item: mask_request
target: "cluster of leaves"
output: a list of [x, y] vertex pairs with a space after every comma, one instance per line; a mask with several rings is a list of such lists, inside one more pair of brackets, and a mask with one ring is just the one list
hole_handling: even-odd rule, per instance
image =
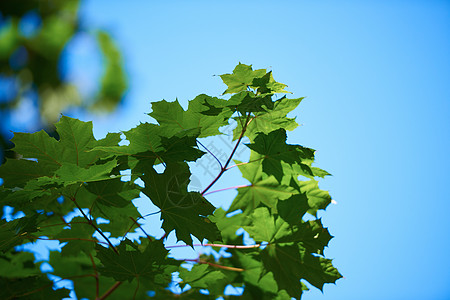
[[[62, 78], [60, 72], [60, 58], [68, 42], [81, 34], [93, 30], [81, 27], [78, 14], [80, 0], [68, 0], [64, 1], [54, 0], [23, 0], [19, 1], [0, 1], [0, 81], [3, 85], [0, 103], [0, 113], [6, 113], [17, 108], [25, 98], [31, 98], [34, 93], [38, 95], [41, 120], [35, 120], [42, 123], [34, 126], [40, 128], [51, 127], [59, 118], [60, 114], [72, 105], [111, 111], [121, 99], [127, 86], [121, 55], [110, 36], [102, 30], [95, 31], [104, 64], [104, 72], [97, 95], [91, 99], [82, 99], [78, 91], [73, 83]], [[8, 130], [0, 121], [0, 148], [8, 148], [1, 134]]]
[[[316, 179], [330, 174], [314, 166], [314, 149], [286, 143], [286, 130], [293, 130], [298, 124], [287, 116], [303, 99], [273, 98], [276, 93], [285, 93], [286, 85], [276, 82], [271, 73], [263, 69], [253, 70], [249, 65], [239, 64], [231, 74], [220, 75], [227, 87], [225, 94], [231, 94], [228, 100], [202, 94], [190, 101], [186, 111], [176, 102], [161, 101], [152, 103], [152, 116], [159, 124], [144, 123], [124, 133], [129, 144], [120, 146], [120, 134], [112, 133], [97, 141], [92, 134], [92, 124], [65, 117], [56, 124], [59, 141], [42, 131], [31, 134], [17, 132], [12, 141], [21, 159], [9, 159], [0, 168], [0, 177], [5, 180], [0, 189], [0, 204], [24, 213], [23, 217], [11, 221], [1, 220], [0, 231], [1, 298], [60, 299], [69, 291], [63, 289], [53, 290], [52, 284], [29, 253], [17, 250], [19, 245], [40, 239], [57, 240], [64, 244], [61, 252], [53, 251], [50, 256], [51, 275], [73, 280], [77, 298], [102, 299], [142, 299], [149, 296], [156, 299], [180, 298], [191, 299], [215, 299], [220, 296], [247, 299], [299, 299], [307, 288], [304, 281], [321, 290], [325, 283], [333, 283], [342, 276], [324, 256], [324, 249], [332, 237], [317, 217], [317, 211], [325, 208], [332, 202], [329, 193], [319, 189]], [[203, 242], [202, 246], [228, 249], [231, 256], [218, 259], [204, 254], [193, 260], [176, 260], [169, 256], [170, 246], [164, 244], [165, 238], [157, 239], [146, 234], [137, 241], [127, 239], [128, 232], [137, 228], [145, 217], [140, 215], [132, 200], [144, 194], [160, 209], [163, 230], [167, 234], [174, 232], [178, 240], [184, 242], [186, 247], [194, 246], [193, 237]], [[233, 120], [235, 145], [226, 162], [217, 161], [221, 167], [217, 177], [201, 192], [188, 191], [190, 174], [188, 162], [194, 162], [204, 155], [215, 155], [200, 150], [202, 138], [223, 134], [218, 130]], [[238, 188], [238, 194], [227, 211], [212, 205], [205, 197], [211, 188], [230, 167], [238, 146], [250, 148], [250, 156], [247, 162], [233, 161], [249, 184]], [[182, 287], [189, 285], [190, 289], [178, 296], [167, 289], [172, 280], [172, 272], [179, 272]], [[224, 289], [229, 285], [245, 288], [241, 296], [225, 296]], [[242, 236], [236, 234], [238, 229], [244, 229], [256, 243], [249, 245], [244, 243]], [[122, 174], [127, 170], [132, 172], [129, 181]], [[157, 172], [155, 166], [164, 167], [164, 172]], [[192, 263], [191, 268], [185, 268], [184, 262]], [[242, 142], [245, 137], [250, 141], [244, 146]], [[114, 244], [110, 237], [120, 238]], [[139, 178], [143, 185], [135, 184]]]

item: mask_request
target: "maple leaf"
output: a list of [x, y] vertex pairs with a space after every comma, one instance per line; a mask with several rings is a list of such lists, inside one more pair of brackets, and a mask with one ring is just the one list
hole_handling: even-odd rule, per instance
[[3, 219], [0, 219], [0, 251], [5, 253], [14, 247], [14, 246], [22, 244], [25, 239], [24, 236], [37, 231], [36, 223], [38, 215], [34, 213], [34, 215], [24, 217], [7, 222]]
[[92, 236], [96, 230], [87, 223], [85, 219], [81, 217], [75, 217], [71, 222], [69, 230], [67, 228], [54, 237], [62, 242], [68, 242], [63, 248], [61, 252], [62, 256], [76, 256], [82, 251], [88, 254], [93, 251], [96, 243], [88, 240], [93, 240]]
[[299, 145], [290, 145], [286, 144], [286, 132], [283, 128], [278, 130], [273, 131], [266, 135], [261, 133], [257, 136], [252, 144], [245, 144], [252, 150], [264, 156], [262, 164], [263, 170], [265, 173], [274, 175], [277, 180], [281, 181], [285, 172], [282, 166], [282, 161], [290, 165], [298, 165], [302, 170], [306, 170], [307, 174], [313, 176], [310, 166], [311, 163], [314, 159], [314, 150], [309, 148], [303, 147]]
[[229, 87], [225, 90], [223, 94], [231, 93], [235, 93], [247, 90], [248, 86], [250, 86], [255, 78], [259, 78], [267, 74], [265, 69], [252, 70], [252, 66], [247, 65], [239, 63], [234, 69], [232, 74], [225, 74], [220, 76], [224, 83]]
[[[266, 107], [263, 111], [256, 112], [254, 117], [251, 122], [247, 125], [245, 134], [252, 142], [259, 132], [266, 134], [266, 135], [273, 131], [280, 129], [284, 129], [290, 131], [296, 129], [298, 125], [294, 118], [288, 118], [286, 115], [297, 107], [304, 98], [290, 99], [284, 97], [274, 102], [272, 110]], [[237, 140], [242, 131], [242, 122], [236, 118], [237, 125], [233, 132], [233, 140]]]
[[41, 273], [39, 267], [40, 263], [34, 263], [35, 258], [33, 254], [29, 252], [17, 252], [13, 250], [0, 255], [0, 270], [2, 270], [2, 276], [4, 277], [13, 278], [26, 277], [35, 275], [39, 275]]
[[15, 278], [6, 278], [0, 277], [0, 298], [3, 299], [21, 299], [20, 298], [32, 300], [40, 300], [44, 299], [53, 300], [58, 300], [68, 298], [70, 290], [64, 288], [56, 290], [52, 289], [53, 283], [46, 275], [42, 274], [40, 275]]
[[155, 278], [157, 274], [163, 274], [166, 267], [178, 266], [180, 263], [167, 257], [168, 253], [161, 241], [157, 240], [154, 240], [148, 243], [143, 251], [139, 250], [137, 246], [127, 239], [126, 239], [117, 246], [118, 254], [110, 249], [97, 245], [97, 257], [103, 265], [99, 270], [103, 276], [111, 277], [118, 281], [131, 281], [138, 278], [146, 278], [151, 280]]
[[272, 71], [269, 71], [263, 76], [259, 78], [254, 78], [251, 86], [257, 89], [257, 93], [264, 94], [285, 93], [291, 93], [283, 89], [288, 86], [287, 85], [275, 81], [272, 74]]
[[272, 209], [274, 213], [277, 211], [277, 206], [278, 200], [283, 200], [288, 198], [297, 192], [293, 187], [282, 185], [276, 180], [274, 176], [268, 176], [262, 172], [262, 168], [261, 161], [257, 161], [243, 165], [240, 161], [235, 160], [244, 178], [248, 180], [251, 184], [247, 186], [238, 188], [238, 194], [228, 210], [230, 212], [241, 208], [246, 213], [252, 211], [262, 203]]
[[184, 281], [179, 285], [183, 288], [188, 283], [192, 288], [197, 289], [207, 289], [214, 295], [223, 295], [224, 290], [230, 281], [230, 279], [222, 272], [218, 270], [214, 270], [210, 268], [207, 264], [195, 264], [190, 271], [181, 267], [179, 276]]
[[148, 172], [141, 177], [145, 184], [145, 188], [141, 191], [150, 198], [153, 203], [161, 209], [162, 228], [168, 233], [175, 229], [178, 240], [179, 239], [192, 246], [192, 241], [191, 234], [201, 240], [205, 238], [209, 240], [221, 240], [216, 226], [206, 217], [214, 212], [215, 207], [197, 192], [188, 192], [187, 187], [190, 175], [189, 168], [186, 163], [168, 163], [163, 174], [159, 174], [149, 165]]
[[164, 100], [152, 103], [153, 112], [148, 115], [156, 119], [163, 129], [169, 133], [174, 134], [182, 130], [197, 129], [197, 127], [200, 131], [199, 137], [206, 137], [221, 134], [218, 129], [223, 126], [228, 124], [228, 120], [232, 113], [231, 111], [224, 111], [215, 117], [201, 113], [207, 110], [207, 107], [203, 105], [207, 100], [212, 101], [210, 96], [205, 95], [200, 95], [189, 102], [188, 110], [184, 111], [178, 101], [168, 102]]
[[298, 226], [293, 226], [285, 221], [281, 218], [270, 214], [268, 208], [262, 207], [256, 209], [250, 217], [252, 221], [252, 225], [243, 227], [257, 242], [266, 241], [270, 243], [260, 254], [266, 270], [273, 272], [276, 281], [281, 289], [285, 289], [291, 297], [300, 297], [302, 293], [302, 289], [300, 283], [300, 279], [306, 279], [317, 288], [321, 289], [325, 283], [333, 283], [338, 279], [342, 277], [336, 269], [332, 266], [331, 261], [322, 257], [313, 256], [310, 252], [317, 253], [323, 253], [323, 249], [331, 238], [328, 232], [322, 228], [320, 221], [303, 223], [299, 220]]
[[120, 134], [108, 134], [107, 137], [99, 141], [94, 138], [92, 131], [92, 122], [85, 122], [64, 116], [62, 116], [59, 122], [55, 124], [57, 132], [59, 136], [59, 141], [47, 135], [43, 130], [35, 133], [15, 133], [12, 141], [15, 145], [14, 151], [18, 152], [25, 158], [30, 158], [37, 159], [38, 163], [43, 165], [50, 172], [54, 171], [65, 163], [71, 163], [81, 167], [85, 167], [92, 164], [105, 154], [98, 151], [90, 151], [93, 147], [117, 144], [120, 140]]

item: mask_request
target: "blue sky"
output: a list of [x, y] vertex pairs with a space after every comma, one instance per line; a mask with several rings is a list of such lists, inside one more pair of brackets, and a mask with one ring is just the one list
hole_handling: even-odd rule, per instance
[[[448, 171], [450, 164], [450, 2], [444, 1], [204, 1], [91, 1], [83, 1], [81, 16], [84, 23], [110, 30], [123, 52], [130, 81], [130, 88], [120, 110], [108, 116], [71, 113], [84, 120], [94, 120], [95, 135], [100, 138], [109, 131], [127, 130], [141, 122], [152, 120], [143, 113], [150, 112], [150, 101], [178, 99], [186, 107], [188, 100], [201, 93], [219, 96], [225, 88], [217, 74], [230, 73], [238, 62], [273, 70], [275, 80], [288, 84], [293, 97], [308, 96], [293, 113], [302, 126], [289, 134], [289, 142], [317, 148], [317, 166], [328, 170], [334, 176], [321, 181], [321, 187], [329, 191], [338, 204], [332, 205], [322, 215], [324, 223], [335, 237], [326, 252], [346, 278], [324, 288], [324, 294], [317, 290], [309, 291], [304, 300], [419, 299], [441, 300], [450, 298], [450, 219], [448, 215], [450, 204]], [[68, 76], [88, 90], [94, 88], [88, 83], [99, 76], [100, 67], [94, 63], [96, 55], [88, 38], [81, 36], [68, 48], [74, 56], [65, 63], [70, 71]], [[217, 188], [237, 185], [231, 174], [218, 183]], [[200, 169], [197, 184], [206, 186], [208, 175]], [[212, 201], [233, 197], [235, 191], [212, 196]]]

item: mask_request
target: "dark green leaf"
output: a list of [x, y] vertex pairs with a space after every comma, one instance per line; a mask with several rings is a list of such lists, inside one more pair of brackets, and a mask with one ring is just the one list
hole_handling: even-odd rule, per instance
[[263, 170], [265, 173], [274, 175], [277, 180], [281, 181], [285, 173], [283, 169], [282, 162], [284, 162], [290, 165], [298, 165], [302, 170], [306, 170], [307, 174], [312, 176], [313, 174], [309, 167], [314, 158], [314, 150], [297, 145], [290, 145], [286, 144], [286, 131], [280, 128], [279, 130], [273, 131], [268, 134], [258, 134], [253, 143], [246, 145], [252, 150], [264, 156], [262, 164]]
[[161, 241], [156, 240], [149, 242], [143, 251], [140, 251], [137, 246], [128, 240], [123, 240], [117, 248], [119, 255], [110, 249], [101, 246], [97, 246], [97, 257], [101, 262], [103, 266], [99, 270], [103, 276], [111, 277], [118, 281], [127, 281], [131, 282], [133, 279], [142, 278], [152, 280], [159, 274], [163, 274], [165, 268], [172, 268], [179, 265], [179, 262], [169, 258], [167, 258], [168, 252], [164, 247]]
[[64, 256], [77, 256], [82, 251], [88, 254], [92, 252], [95, 247], [95, 240], [92, 236], [96, 230], [89, 224], [87, 224], [86, 220], [82, 217], [75, 217], [71, 222], [70, 228], [64, 230], [54, 237], [60, 240], [61, 243], [68, 242], [63, 248], [61, 254]]
[[150, 198], [153, 203], [161, 209], [161, 217], [163, 220], [162, 228], [168, 233], [175, 229], [178, 240], [179, 239], [192, 246], [192, 241], [191, 234], [200, 240], [207, 239], [213, 241], [220, 240], [220, 236], [216, 226], [206, 217], [214, 212], [215, 207], [211, 204], [203, 197], [199, 193], [186, 191], [189, 183], [190, 172], [187, 164], [183, 163], [168, 163], [163, 174], [159, 174], [150, 166], [147, 173], [141, 178], [145, 183], [145, 187], [142, 191]]

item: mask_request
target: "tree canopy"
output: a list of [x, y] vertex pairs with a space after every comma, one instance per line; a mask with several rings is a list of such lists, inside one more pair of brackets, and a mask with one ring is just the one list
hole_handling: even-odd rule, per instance
[[[124, 146], [120, 133], [110, 133], [99, 141], [92, 135], [92, 123], [63, 116], [56, 125], [57, 139], [42, 131], [34, 133], [15, 133], [13, 140], [18, 159], [9, 159], [0, 168], [0, 176], [4, 181], [0, 189], [0, 204], [24, 213], [21, 218], [0, 221], [1, 299], [61, 299], [69, 295], [67, 289], [53, 289], [54, 283], [47, 277], [73, 280], [77, 298], [102, 299], [167, 299], [174, 298], [197, 299], [215, 299], [219, 297], [250, 299], [300, 299], [309, 286], [322, 290], [326, 283], [334, 283], [342, 276], [323, 253], [332, 237], [316, 214], [332, 202], [328, 192], [320, 189], [318, 179], [331, 174], [313, 165], [315, 150], [298, 144], [287, 144], [287, 131], [297, 128], [295, 119], [286, 116], [302, 102], [302, 98], [273, 97], [286, 91], [286, 85], [275, 81], [271, 72], [239, 63], [231, 74], [220, 75], [227, 87], [222, 98], [200, 95], [189, 101], [187, 111], [177, 102], [153, 102], [151, 115], [158, 124], [143, 123], [123, 133], [128, 143]], [[238, 168], [249, 184], [230, 188], [238, 191], [230, 207], [215, 207], [207, 198], [211, 192], [224, 173], [234, 167]], [[216, 177], [202, 190], [195, 191], [189, 188], [191, 173], [189, 165], [196, 162], [204, 156], [212, 156], [220, 167]], [[62, 252], [52, 251], [48, 262], [53, 268], [43, 273], [30, 253], [23, 251], [20, 245], [39, 240], [56, 240], [63, 244]], [[149, 215], [142, 215], [133, 201], [141, 195], [157, 207], [165, 235], [158, 239], [148, 234], [142, 227]], [[232, 150], [223, 162], [201, 142], [203, 138], [223, 135], [222, 126], [235, 126]], [[214, 255], [200, 251], [197, 259], [175, 259], [169, 251], [176, 247], [209, 247], [213, 251], [223, 249]], [[168, 288], [176, 271], [181, 280], [178, 284], [185, 291], [178, 295]], [[232, 160], [239, 147], [247, 147], [250, 154], [247, 161]], [[230, 285], [243, 290], [241, 295], [227, 296], [224, 290]], [[166, 236], [173, 232], [180, 244], [168, 245]], [[134, 231], [141, 233], [139, 238], [131, 239], [128, 234]], [[242, 230], [254, 241], [250, 244], [243, 239]]]

